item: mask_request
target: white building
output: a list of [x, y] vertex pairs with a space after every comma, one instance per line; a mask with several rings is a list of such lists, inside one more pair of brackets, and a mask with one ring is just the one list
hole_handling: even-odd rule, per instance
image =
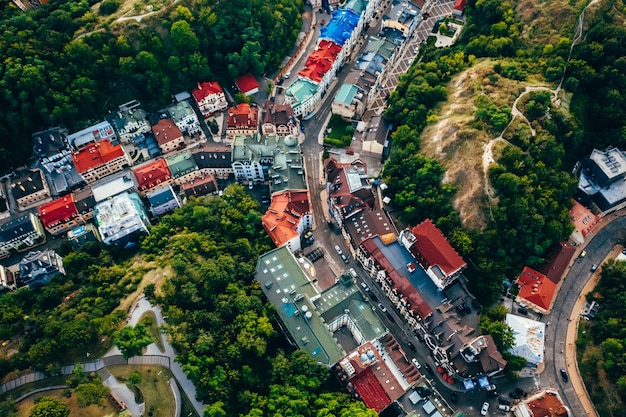
[[189, 102], [185, 100], [186, 101], [181, 101], [171, 105], [167, 109], [178, 128], [184, 133], [188, 135], [194, 135], [200, 133], [201, 130], [199, 121]]
[[523, 317], [511, 314], [506, 314], [506, 324], [512, 329], [515, 340], [514, 346], [509, 351], [511, 354], [525, 358], [528, 364], [533, 368], [544, 362], [545, 328], [545, 323], [540, 322]]
[[131, 193], [125, 192], [97, 204], [95, 208], [95, 218], [102, 241], [106, 244], [116, 244], [122, 246], [126, 246], [135, 242], [139, 235], [148, 234], [148, 226], [150, 225], [147, 214], [139, 197], [136, 193]]

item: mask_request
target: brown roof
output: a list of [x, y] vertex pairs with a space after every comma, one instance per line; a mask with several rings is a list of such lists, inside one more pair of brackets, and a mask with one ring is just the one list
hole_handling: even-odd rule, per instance
[[263, 119], [263, 123], [269, 123], [277, 126], [282, 125], [288, 125], [290, 117], [294, 117], [293, 111], [290, 105], [276, 105], [270, 101], [267, 101], [264, 106]]
[[486, 348], [481, 350], [479, 357], [483, 370], [486, 373], [494, 372], [502, 369], [506, 366], [507, 362], [502, 356], [500, 352], [499, 352], [491, 335], [488, 334], [483, 336], [487, 343]]
[[550, 254], [546, 262], [536, 269], [546, 275], [550, 280], [556, 284], [560, 282], [576, 250], [574, 247], [564, 242], [560, 242], [558, 249], [550, 253]]
[[310, 205], [307, 191], [295, 191], [287, 190], [280, 193], [273, 194], [271, 205], [261, 219], [264, 228], [276, 246], [280, 247], [295, 237], [299, 234], [296, 229], [302, 216], [310, 213]]
[[180, 139], [183, 136], [180, 130], [172, 119], [161, 119], [158, 123], [152, 126], [152, 130], [155, 137], [159, 145], [163, 145], [172, 141]]
[[213, 175], [210, 174], [205, 177], [196, 179], [190, 182], [185, 183], [181, 186], [183, 191], [187, 197], [192, 196], [201, 196], [211, 194], [219, 191], [217, 183]]
[[228, 109], [227, 122], [227, 129], [250, 129], [258, 126], [258, 107], [244, 103], [235, 106]]
[[548, 391], [544, 391], [543, 395], [529, 399], [525, 404], [533, 417], [565, 417], [569, 415], [565, 406], [555, 392]]

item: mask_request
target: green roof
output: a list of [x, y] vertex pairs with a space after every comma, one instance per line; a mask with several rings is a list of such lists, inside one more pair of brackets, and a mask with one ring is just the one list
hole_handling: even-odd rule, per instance
[[388, 60], [393, 54], [396, 48], [396, 45], [385, 37], [381, 38], [373, 36], [368, 37], [368, 42], [363, 52], [372, 52], [381, 56]]
[[358, 88], [352, 84], [345, 84], [341, 86], [341, 87], [335, 98], [334, 102], [341, 102], [349, 105], [357, 92], [358, 92]]
[[307, 80], [298, 79], [288, 87], [286, 91], [286, 95], [293, 97], [297, 100], [293, 105], [296, 106], [301, 103], [305, 101], [315, 94], [318, 88], [317, 84]]
[[358, 15], [359, 15], [366, 9], [366, 5], [364, 0], [348, 0], [348, 1], [344, 7], [344, 9], [349, 9], [353, 11]]
[[[329, 366], [334, 364], [345, 355], [345, 351], [339, 345], [320, 316], [311, 300], [319, 296], [319, 291], [300, 266], [299, 262], [287, 247], [280, 247], [259, 257], [255, 274], [255, 278], [268, 299], [275, 307], [278, 315], [298, 347], [306, 351], [320, 363]], [[302, 262], [308, 264], [308, 260]]]
[[184, 151], [177, 154], [170, 156], [166, 157], [166, 161], [170, 171], [173, 177], [177, 178], [185, 175], [196, 170], [197, 170], [197, 166], [190, 152], [191, 151]]

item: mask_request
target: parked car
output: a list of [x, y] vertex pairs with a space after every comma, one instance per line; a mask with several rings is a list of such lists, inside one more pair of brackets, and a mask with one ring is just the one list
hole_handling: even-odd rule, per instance
[[496, 390], [492, 390], [487, 392], [487, 396], [491, 398], [495, 398], [499, 396], [499, 394]]
[[[411, 341], [407, 341], [407, 344], [410, 350], [414, 352], [416, 351], [416, 347], [414, 345]], [[416, 364], [416, 367], [418, 368], [422, 367], [420, 366], [422, 365], [418, 366], [419, 364], [420, 363]], [[414, 365], [417, 361], [414, 359], [413, 358], [414, 363]]]
[[559, 371], [563, 381], [564, 382], [566, 383], [569, 382], [569, 378], [567, 373], [565, 369], [560, 369], [560, 371]]
[[421, 364], [414, 358], [412, 358], [412, 362], [417, 369], [421, 369]]
[[511, 405], [511, 401], [503, 397], [499, 397], [498, 400], [499, 404], [506, 405], [510, 406]]
[[378, 307], [383, 313], [388, 311], [387, 310], [381, 303], [380, 303], [378, 303]]
[[493, 384], [492, 384], [486, 388], [486, 391], [494, 391], [496, 390], [496, 386]]
[[480, 414], [484, 416], [487, 415], [489, 408], [489, 402], [484, 402], [481, 409]]
[[338, 254], [338, 255], [342, 255], [343, 253], [341, 249], [338, 245], [335, 245], [335, 249]]
[[361, 282], [360, 284], [363, 289], [367, 292], [371, 291], [370, 290], [370, 289], [366, 283], [365, 282]]
[[451, 402], [454, 403], [456, 402], [458, 398], [458, 395], [454, 390], [451, 394]]
[[591, 267], [591, 272], [594, 272], [598, 269], [598, 265], [594, 264]]
[[510, 392], [509, 394], [509, 398], [510, 397], [514, 399], [519, 400], [521, 398], [521, 394], [520, 396], [519, 394], [514, 392]]
[[347, 256], [345, 254], [341, 254], [341, 257], [343, 261], [345, 264], [349, 264], [349, 260]]
[[516, 387], [514, 391], [520, 396], [522, 397], [526, 397], [528, 394], [525, 390], [518, 387]]
[[510, 406], [501, 404], [499, 404], [498, 409], [502, 411], [510, 411]]

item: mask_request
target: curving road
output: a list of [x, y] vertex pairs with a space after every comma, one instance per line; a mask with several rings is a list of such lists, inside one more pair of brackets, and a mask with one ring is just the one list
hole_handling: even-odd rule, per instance
[[[538, 387], [558, 387], [566, 403], [574, 416], [593, 416], [597, 415], [583, 386], [576, 364], [576, 353], [574, 341], [576, 337], [579, 309], [584, 300], [581, 294], [586, 285], [592, 277], [591, 266], [595, 264], [600, 265], [607, 255], [624, 235], [626, 227], [626, 216], [620, 215], [614, 213], [603, 219], [604, 227], [595, 231], [596, 235], [589, 241], [585, 248], [587, 255], [583, 258], [575, 258], [563, 282], [551, 313], [542, 320], [552, 323], [546, 327], [545, 344], [546, 369], [536, 380]], [[563, 368], [567, 368], [570, 376], [570, 383], [563, 383], [558, 371]]]

